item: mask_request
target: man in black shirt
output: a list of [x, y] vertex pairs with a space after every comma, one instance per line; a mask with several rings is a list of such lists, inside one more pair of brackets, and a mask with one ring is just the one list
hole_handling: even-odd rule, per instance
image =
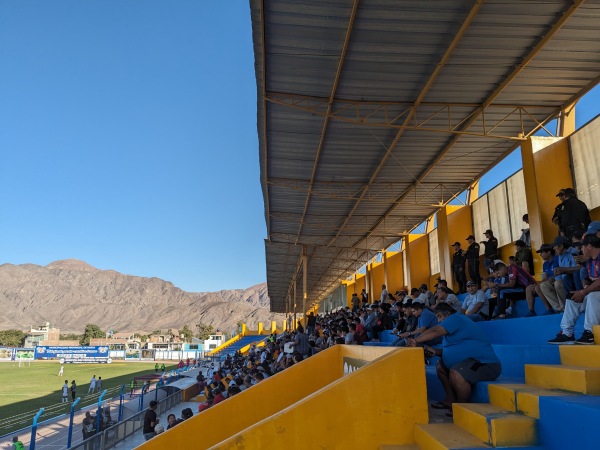
[[485, 248], [484, 253], [485, 257], [484, 264], [490, 274], [493, 270], [494, 262], [497, 258], [498, 250], [498, 241], [493, 235], [493, 231], [489, 228], [484, 234], [488, 241], [481, 241]]
[[480, 245], [475, 241], [475, 237], [473, 235], [469, 235], [466, 239], [469, 245], [466, 251], [465, 256], [467, 260], [467, 265], [470, 279], [474, 282], [478, 288], [481, 288], [481, 277], [479, 267], [479, 261]]
[[453, 245], [454, 252], [453, 257], [453, 263], [452, 261], [454, 276], [458, 285], [458, 290], [460, 294], [466, 292], [466, 281], [465, 265], [466, 259], [465, 254], [461, 248], [461, 244], [459, 242], [455, 242]]
[[570, 240], [575, 233], [585, 231], [591, 220], [588, 208], [586, 204], [577, 198], [575, 190], [570, 187], [565, 189], [561, 189], [557, 195], [562, 202], [555, 209], [554, 215], [552, 219], [559, 227], [559, 231], [564, 234]]
[[145, 412], [144, 419], [143, 434], [146, 441], [150, 440], [151, 438], [155, 436], [155, 431], [154, 429], [159, 420], [155, 411], [157, 409], [158, 403], [155, 401], [151, 401], [149, 405], [149, 409]]

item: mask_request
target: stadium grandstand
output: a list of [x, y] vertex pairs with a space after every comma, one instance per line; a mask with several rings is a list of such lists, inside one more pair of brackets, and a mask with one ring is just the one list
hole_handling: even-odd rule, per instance
[[[509, 448], [532, 449], [598, 448], [596, 425], [600, 419], [600, 324], [591, 312], [600, 301], [598, 284], [600, 219], [599, 159], [600, 117], [576, 127], [577, 102], [600, 82], [600, 0], [512, 1], [508, 0], [396, 1], [386, 0], [280, 1], [250, 0], [257, 87], [259, 152], [267, 234], [265, 241], [268, 288], [272, 311], [287, 314], [288, 320], [267, 330], [246, 331], [213, 352], [221, 371], [211, 370], [200, 384], [199, 413], [139, 447], [145, 449], [181, 448], [222, 449], [458, 449]], [[471, 374], [497, 363], [475, 359], [464, 372], [446, 369], [444, 353], [461, 328], [484, 338], [502, 367], [501, 372], [472, 380]], [[520, 157], [519, 167], [492, 189], [480, 195], [480, 179], [515, 151]], [[465, 290], [482, 288], [488, 309], [456, 330], [444, 325], [468, 312]], [[442, 322], [419, 331], [405, 327], [411, 315], [430, 314]], [[449, 298], [456, 298], [458, 314], [451, 311]], [[576, 265], [564, 265], [567, 251]], [[543, 290], [551, 284], [555, 298]]]

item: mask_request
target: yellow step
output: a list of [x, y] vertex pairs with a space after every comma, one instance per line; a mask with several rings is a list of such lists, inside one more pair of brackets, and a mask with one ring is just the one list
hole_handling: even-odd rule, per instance
[[416, 445], [381, 445], [378, 450], [420, 450], [420, 448]]
[[415, 431], [415, 440], [420, 449], [433, 450], [473, 449], [489, 449], [489, 446], [483, 442], [454, 424], [429, 424], [427, 425], [417, 425]]
[[591, 395], [600, 395], [600, 368], [590, 368], [560, 365], [539, 365], [525, 364], [525, 380], [527, 384], [540, 387], [547, 389], [559, 389]]
[[453, 403], [454, 423], [477, 438], [493, 446], [516, 446], [535, 445], [537, 433], [537, 420], [490, 404], [476, 403]]
[[523, 384], [489, 384], [488, 389], [489, 399], [490, 403], [506, 410], [518, 412], [534, 418], [539, 419], [539, 397], [546, 396], [558, 396], [573, 395], [573, 393], [556, 390], [550, 390], [534, 386]]
[[600, 325], [594, 325], [592, 330], [594, 335], [595, 344], [598, 345], [600, 345]]
[[562, 345], [559, 347], [561, 364], [571, 366], [587, 367], [600, 368], [600, 345]]

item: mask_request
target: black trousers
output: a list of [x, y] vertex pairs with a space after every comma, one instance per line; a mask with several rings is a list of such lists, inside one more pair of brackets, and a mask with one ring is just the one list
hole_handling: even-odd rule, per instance
[[467, 265], [470, 279], [475, 282], [478, 288], [481, 288], [481, 277], [479, 268], [480, 262], [479, 264], [479, 259], [468, 259], [467, 261]]
[[466, 274], [464, 269], [464, 265], [463, 267], [459, 266], [454, 266], [453, 269], [454, 275], [458, 285], [459, 292], [462, 293], [466, 292], [466, 285], [467, 281]]

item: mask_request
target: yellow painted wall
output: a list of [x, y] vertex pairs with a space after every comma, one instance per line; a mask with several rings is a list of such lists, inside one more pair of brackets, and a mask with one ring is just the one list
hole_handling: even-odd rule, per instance
[[590, 214], [592, 221], [596, 221], [600, 220], [600, 207], [598, 208], [592, 209], [590, 212]]
[[[270, 418], [247, 429], [211, 448], [220, 450], [269, 448], [278, 449], [378, 449], [383, 445], [413, 445], [415, 425], [428, 423], [427, 401], [422, 349], [398, 349], [383, 356], [371, 364], [365, 366], [340, 379], [318, 392], [303, 399], [295, 405]], [[389, 390], [389, 380], [393, 380], [394, 388]]]
[[369, 297], [369, 302], [373, 303], [372, 302], [380, 299], [382, 288], [382, 284], [384, 284], [384, 266], [383, 262], [379, 263], [373, 263], [372, 268], [372, 273], [373, 285], [371, 288], [372, 292]]
[[340, 363], [343, 346], [334, 346], [286, 370], [201, 413], [171, 429], [157, 436], [140, 447], [146, 450], [181, 449], [207, 449], [229, 437], [307, 397], [313, 393], [343, 376], [343, 364]]
[[422, 283], [429, 284], [430, 278], [429, 255], [428, 251], [429, 247], [428, 239], [427, 235], [415, 235], [411, 234], [409, 237], [409, 244], [410, 248], [409, 253], [410, 275], [410, 284], [409, 288], [419, 287]]
[[464, 251], [468, 246], [468, 242], [465, 240], [468, 235], [473, 234], [472, 221], [472, 213], [471, 206], [447, 206], [448, 214], [448, 241], [450, 246], [456, 241], [460, 242]]
[[388, 268], [388, 292], [394, 293], [398, 290], [402, 289], [403, 285], [403, 276], [402, 257], [402, 253], [398, 252], [388, 252], [387, 262]]

